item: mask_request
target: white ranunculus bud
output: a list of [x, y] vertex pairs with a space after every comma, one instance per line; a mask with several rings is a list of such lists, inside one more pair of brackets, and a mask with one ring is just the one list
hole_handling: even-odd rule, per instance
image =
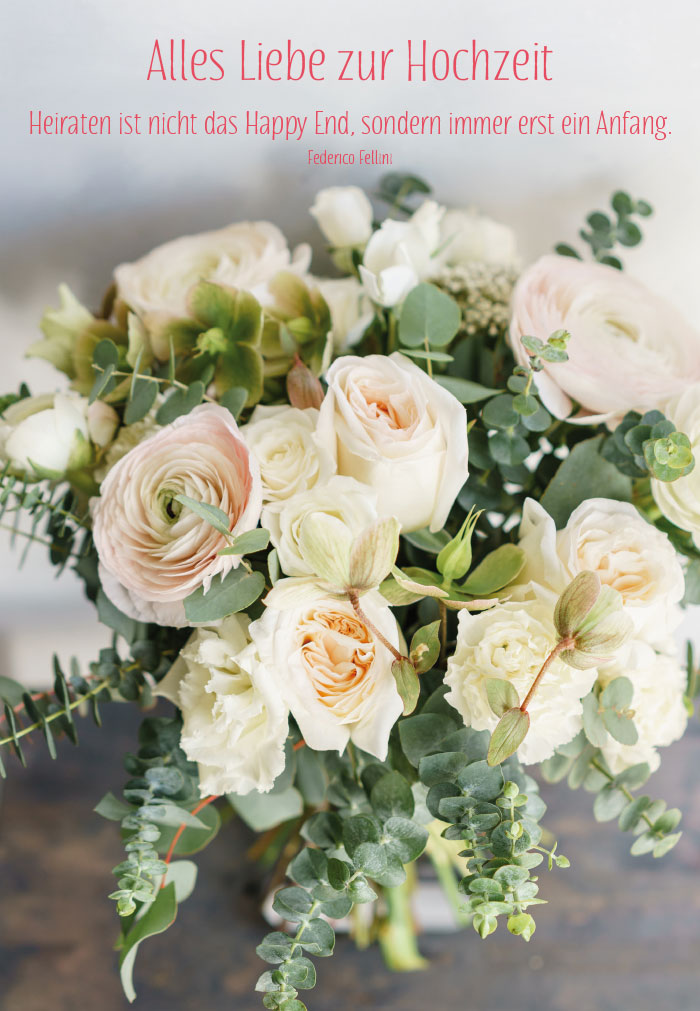
[[346, 528], [351, 539], [373, 523], [377, 517], [376, 506], [376, 495], [371, 489], [349, 477], [334, 476], [327, 481], [283, 500], [270, 504], [263, 509], [261, 525], [270, 531], [272, 544], [277, 548], [281, 569], [289, 576], [309, 576], [317, 574], [309, 560], [305, 556], [300, 542], [304, 522], [318, 514], [333, 517]]
[[695, 466], [690, 473], [671, 482], [663, 482], [652, 478], [651, 485], [652, 493], [656, 503], [666, 519], [692, 535], [696, 547], [700, 548], [700, 382], [697, 382], [664, 406], [664, 413], [680, 432], [684, 433], [689, 439], [695, 460]]
[[331, 187], [319, 191], [310, 212], [330, 245], [336, 249], [347, 247], [362, 248], [372, 234], [373, 211], [371, 203], [362, 189], [355, 186]]
[[515, 233], [508, 227], [487, 217], [481, 215], [474, 209], [448, 209], [444, 215], [440, 224], [441, 244], [441, 262], [449, 267], [464, 266], [477, 262], [507, 268], [517, 266], [518, 258]]
[[87, 422], [90, 439], [97, 447], [104, 448], [111, 443], [119, 426], [119, 416], [112, 406], [100, 400], [96, 400], [87, 407]]
[[[508, 601], [482, 613], [472, 614], [465, 610], [459, 612], [457, 641], [454, 655], [449, 659], [445, 683], [451, 688], [445, 699], [460, 712], [466, 725], [478, 730], [494, 731], [499, 719], [490, 707], [486, 685], [491, 677], [511, 682], [521, 704], [557, 640], [553, 619], [553, 600], [543, 590], [538, 598], [520, 602]], [[526, 764], [538, 763], [552, 756], [556, 748], [572, 739], [581, 727], [582, 699], [591, 690], [596, 678], [596, 670], [576, 670], [557, 656], [548, 668], [528, 706], [530, 729], [518, 750], [519, 759]]]
[[335, 353], [339, 354], [359, 341], [374, 317], [372, 305], [359, 282], [353, 277], [337, 279], [315, 279], [315, 283], [328, 306], [331, 314], [331, 335]]
[[202, 796], [269, 791], [285, 765], [285, 742], [288, 731], [288, 710], [269, 671], [263, 666], [247, 635], [247, 618], [234, 614], [223, 621], [217, 629], [202, 628], [194, 632], [165, 679], [158, 684], [157, 694], [167, 697], [181, 709], [183, 720], [181, 746], [188, 758], [199, 764], [199, 786]]
[[61, 477], [69, 470], [89, 465], [92, 458], [87, 419], [88, 402], [86, 398], [73, 394], [56, 393], [26, 398], [8, 407], [0, 420], [0, 456], [9, 461], [13, 468], [26, 473], [28, 477], [37, 476]]
[[[289, 707], [307, 744], [317, 750], [336, 750], [341, 754], [350, 740], [363, 750], [383, 761], [387, 755], [389, 735], [403, 708], [391, 670], [394, 657], [386, 645], [375, 639], [373, 632], [355, 612], [349, 602], [330, 598], [318, 590], [305, 603], [282, 610], [267, 606], [262, 617], [250, 625], [250, 633], [263, 663], [273, 675], [280, 695]], [[399, 647], [400, 637], [398, 627], [390, 609], [378, 594], [371, 593], [362, 598], [362, 608], [369, 621], [395, 647]]]
[[407, 532], [428, 526], [434, 531], [442, 528], [456, 497], [468, 476], [467, 420], [465, 408], [455, 398], [403, 355], [395, 353], [390, 356], [372, 355], [365, 357], [347, 356], [337, 359], [327, 373], [328, 390], [320, 409], [317, 432], [320, 441], [337, 462], [338, 473], [370, 486], [377, 493], [379, 517], [396, 517]]
[[407, 222], [386, 219], [368, 242], [359, 270], [365, 291], [373, 301], [386, 307], [398, 305], [419, 282], [435, 276], [439, 273], [440, 264], [436, 254], [440, 246], [440, 223], [445, 209], [433, 201], [425, 201]]
[[325, 483], [335, 471], [335, 464], [330, 453], [320, 445], [316, 435], [318, 410], [314, 408], [301, 409], [287, 406], [258, 406], [254, 410], [248, 423], [241, 428], [241, 433], [260, 468], [263, 491], [263, 501], [269, 503], [282, 502], [300, 493]]

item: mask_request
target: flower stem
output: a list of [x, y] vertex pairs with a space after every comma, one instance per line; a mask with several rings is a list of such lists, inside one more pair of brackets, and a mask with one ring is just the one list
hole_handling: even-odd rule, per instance
[[[169, 865], [171, 861], [178, 842], [186, 827], [186, 823], [184, 821], [178, 828], [174, 836], [164, 859], [165, 864]], [[205, 807], [213, 801], [217, 799], [217, 795], [209, 795], [193, 808], [191, 813], [194, 817]], [[166, 872], [163, 876], [161, 883], [161, 889], [165, 887]]]
[[[187, 391], [189, 389], [188, 385], [174, 378], [159, 377], [135, 372], [129, 372], [116, 370], [111, 373], [112, 376], [130, 378], [134, 380], [141, 379], [179, 388]], [[213, 403], [216, 403], [215, 399], [205, 394], [202, 400]], [[105, 372], [104, 368], [94, 363], [91, 365], [96, 371]]]
[[440, 627], [439, 631], [440, 641], [440, 650], [439, 661], [441, 666], [445, 666], [446, 662], [447, 636], [447, 608], [443, 599], [438, 599], [438, 603], [440, 619]]
[[358, 595], [353, 591], [349, 591], [348, 596], [351, 604], [357, 616], [366, 626], [373, 636], [389, 650], [396, 660], [401, 661], [406, 659], [375, 626], [370, 620], [361, 608]]
[[540, 670], [534, 680], [527, 694], [520, 707], [522, 712], [527, 712], [527, 708], [532, 699], [541, 680], [553, 661], [562, 652], [567, 649], [571, 648], [575, 641], [568, 637], [560, 640], [546, 658]]
[[[66, 714], [66, 706], [62, 708], [53, 713], [46, 715], [42, 721], [37, 721], [18, 731], [13, 735], [0, 739], [0, 747], [9, 744], [39, 728], [60, 718]], [[67, 709], [71, 711], [78, 707], [80, 704], [92, 696], [96, 695], [105, 688], [108, 687], [109, 679], [104, 679], [95, 685], [87, 692], [79, 696], [72, 702], [68, 705]]]

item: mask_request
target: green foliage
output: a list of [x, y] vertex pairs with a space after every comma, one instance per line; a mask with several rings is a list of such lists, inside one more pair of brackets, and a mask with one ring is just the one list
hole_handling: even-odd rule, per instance
[[406, 205], [405, 201], [414, 195], [426, 196], [432, 192], [430, 185], [421, 178], [413, 174], [393, 172], [383, 176], [380, 180], [377, 197], [391, 206], [392, 209], [404, 211], [406, 213], [412, 213], [412, 208]]
[[222, 577], [215, 576], [207, 592], [201, 587], [191, 593], [184, 601], [185, 613], [188, 621], [195, 623], [205, 623], [215, 621], [246, 609], [260, 597], [265, 587], [265, 578], [261, 572], [251, 571], [240, 565]]
[[[645, 796], [635, 797], [631, 791], [639, 789], [649, 777], [650, 769], [646, 762], [631, 766], [616, 775], [611, 772], [597, 744], [602, 731], [601, 724], [592, 722], [590, 711], [593, 703], [588, 703], [589, 715], [584, 714], [584, 730], [569, 744], [558, 749], [554, 756], [541, 764], [542, 775], [549, 782], [557, 782], [566, 778], [571, 789], [582, 787], [595, 795], [593, 810], [596, 820], [602, 822], [617, 819], [620, 830], [633, 833], [636, 837], [631, 847], [632, 856], [649, 853], [658, 858], [670, 851], [680, 839], [681, 833], [675, 831], [681, 819], [681, 812], [677, 809], [667, 809], [666, 802]], [[625, 684], [627, 678], [618, 678], [607, 687], [614, 689], [603, 704], [603, 711], [614, 711], [615, 705], [624, 705], [631, 696]], [[603, 725], [606, 732], [611, 732], [606, 721]], [[613, 721], [612, 725], [617, 733], [620, 727]]]
[[[618, 269], [622, 269], [622, 263], [618, 256], [611, 253], [618, 243], [624, 247], [638, 246], [642, 239], [641, 227], [633, 220], [635, 216], [646, 217], [652, 214], [652, 208], [646, 200], [633, 200], [625, 191], [616, 191], [611, 198], [612, 215], [598, 211], [593, 212], [586, 217], [587, 228], [580, 229], [579, 235], [589, 247], [591, 253], [596, 261]], [[556, 253], [581, 259], [580, 255], [575, 248], [565, 243], [561, 243], [556, 246]]]
[[670, 482], [687, 475], [693, 470], [695, 463], [689, 438], [676, 430], [672, 422], [668, 421], [660, 411], [654, 410], [643, 415], [633, 411], [628, 412], [612, 434], [605, 438], [600, 451], [602, 456], [613, 464], [623, 474], [636, 479], [651, 477], [664, 482]]
[[425, 282], [415, 287], [407, 296], [402, 307], [399, 322], [399, 340], [404, 347], [412, 349], [425, 347], [426, 352], [430, 349], [443, 348], [449, 344], [458, 331], [461, 320], [461, 313], [458, 305], [451, 297], [432, 284]]
[[624, 501], [630, 501], [632, 493], [632, 484], [629, 478], [617, 470], [601, 453], [602, 435], [577, 443], [561, 464], [542, 495], [541, 504], [553, 518], [558, 529], [564, 527], [574, 509], [589, 498], [602, 497]]

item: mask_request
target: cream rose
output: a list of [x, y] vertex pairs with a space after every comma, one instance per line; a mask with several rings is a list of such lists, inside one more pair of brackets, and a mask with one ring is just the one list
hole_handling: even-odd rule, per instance
[[[509, 601], [481, 613], [471, 615], [466, 609], [459, 612], [457, 641], [454, 655], [449, 659], [445, 681], [450, 688], [445, 699], [460, 712], [466, 725], [478, 730], [493, 731], [499, 720], [489, 706], [485, 685], [489, 678], [505, 679], [512, 684], [521, 703], [557, 640], [553, 620], [554, 599], [540, 591], [540, 598], [521, 602]], [[581, 728], [582, 698], [592, 689], [597, 671], [573, 669], [557, 657], [549, 667], [528, 707], [531, 722], [529, 731], [518, 751], [518, 756], [524, 764], [536, 764], [552, 756], [556, 748], [572, 739]]]
[[672, 306], [623, 273], [606, 265], [584, 263], [568, 256], [544, 256], [522, 274], [514, 293], [510, 340], [517, 362], [527, 364], [528, 356], [519, 339], [526, 334], [545, 340], [560, 327], [571, 332], [567, 362], [545, 365], [544, 371], [538, 374], [537, 383], [545, 405], [558, 418], [568, 417], [576, 401], [587, 416], [581, 420], [617, 421], [629, 410], [645, 411], [661, 407], [666, 399], [683, 391], [692, 382], [700, 379], [700, 334], [687, 323]]
[[59, 478], [69, 469], [81, 467], [91, 462], [92, 454], [90, 441], [87, 398], [72, 394], [55, 393], [24, 398], [9, 406], [0, 418], [0, 457], [10, 462], [14, 469], [26, 472], [29, 477], [37, 473]]
[[630, 707], [634, 714], [633, 720], [638, 733], [638, 742], [633, 745], [623, 745], [610, 736], [602, 749], [603, 755], [612, 772], [618, 774], [628, 767], [643, 762], [648, 763], [652, 771], [656, 770], [661, 762], [656, 747], [666, 746], [681, 738], [686, 728], [688, 718], [683, 699], [686, 686], [686, 674], [674, 657], [657, 653], [644, 642], [633, 641], [623, 663], [617, 661], [600, 669], [598, 680], [604, 687], [617, 676], [625, 675], [633, 684], [633, 695]]
[[176, 420], [131, 450], [109, 471], [101, 486], [99, 498], [92, 499], [93, 535], [99, 558], [100, 581], [107, 596], [125, 613], [139, 620], [177, 626], [186, 626], [183, 599], [202, 585], [206, 592], [215, 574], [224, 575], [240, 562], [236, 556], [218, 554], [227, 542], [223, 535], [193, 511], [174, 500], [179, 493], [223, 510], [229, 518], [232, 536], [256, 527], [261, 511], [261, 485], [258, 466], [246, 446], [230, 413], [219, 405], [204, 404]]
[[556, 532], [554, 521], [540, 504], [531, 498], [525, 501], [520, 532], [520, 546], [525, 550], [526, 564], [519, 577], [521, 583], [533, 582], [546, 587], [558, 596], [578, 573], [587, 570], [596, 572], [602, 583], [620, 592], [625, 610], [634, 624], [635, 636], [657, 645], [665, 644], [682, 619], [679, 605], [684, 593], [684, 575], [677, 555], [667, 536], [645, 521], [631, 504], [602, 498], [593, 498], [585, 501], [573, 511], [565, 527]]
[[331, 314], [331, 336], [335, 353], [339, 354], [348, 347], [358, 342], [374, 317], [374, 312], [370, 301], [364, 293], [362, 287], [354, 277], [337, 279], [315, 279], [315, 283], [328, 306]]
[[652, 478], [651, 487], [653, 496], [660, 510], [667, 519], [682, 529], [692, 534], [695, 545], [700, 549], [700, 383], [696, 383], [663, 407], [666, 418], [672, 421], [678, 430], [686, 435], [690, 441], [696, 464], [689, 474], [672, 482], [663, 482]]
[[280, 502], [325, 481], [335, 470], [335, 464], [330, 453], [319, 444], [316, 434], [318, 411], [314, 408], [299, 409], [287, 406], [259, 406], [255, 408], [248, 423], [241, 428], [241, 433], [260, 468], [263, 502]]
[[328, 391], [321, 406], [317, 430], [320, 441], [336, 459], [338, 472], [370, 486], [377, 493], [379, 517], [395, 516], [407, 532], [428, 526], [434, 531], [442, 528], [457, 495], [468, 476], [467, 420], [464, 407], [417, 366], [398, 352], [389, 356], [340, 357], [327, 372]]
[[387, 307], [398, 305], [420, 281], [432, 277], [438, 272], [439, 263], [435, 256], [440, 246], [440, 222], [445, 210], [433, 201], [425, 201], [408, 221], [386, 219], [378, 230], [374, 232], [366, 247], [359, 271], [367, 295], [375, 302]]
[[510, 268], [517, 265], [518, 259], [515, 233], [506, 226], [480, 214], [475, 209], [450, 209], [445, 212], [440, 224], [441, 247], [442, 251], [441, 262], [450, 267], [470, 265], [475, 262]]
[[260, 661], [246, 633], [248, 619], [233, 614], [216, 629], [196, 629], [165, 679], [159, 683], [157, 693], [168, 698], [181, 709], [183, 720], [181, 746], [188, 758], [199, 765], [199, 786], [202, 796], [269, 791], [285, 765], [285, 743], [288, 731], [288, 709], [281, 699], [273, 678]]
[[363, 190], [355, 185], [345, 187], [330, 187], [319, 191], [310, 212], [330, 245], [335, 248], [350, 247], [363, 247], [372, 234], [373, 211], [371, 203]]
[[[257, 647], [262, 661], [273, 674], [280, 694], [289, 707], [307, 744], [314, 749], [343, 751], [349, 741], [380, 760], [386, 758], [390, 731], [404, 708], [391, 671], [394, 656], [384, 644], [376, 640], [372, 632], [347, 601], [330, 599], [319, 593], [314, 600], [283, 610], [268, 607], [262, 617], [250, 625], [250, 635]], [[379, 595], [373, 592], [362, 597], [362, 607], [368, 619], [396, 648], [399, 644], [399, 630], [390, 609]]]
[[345, 524], [352, 534], [356, 535], [368, 527], [377, 519], [376, 496], [371, 489], [349, 477], [333, 476], [326, 484], [320, 485], [263, 508], [261, 524], [270, 531], [272, 542], [277, 549], [280, 565], [288, 576], [301, 576], [314, 575], [313, 569], [304, 558], [299, 543], [302, 526], [309, 516], [321, 512], [335, 517]]
[[308, 245], [301, 245], [291, 254], [286, 240], [278, 228], [270, 222], [239, 222], [218, 230], [182, 237], [157, 247], [136, 262], [119, 265], [114, 272], [119, 297], [137, 314], [151, 323], [188, 315], [188, 294], [193, 286], [203, 280], [249, 291], [263, 303], [269, 301], [268, 284], [277, 273], [286, 269], [302, 275], [308, 270], [311, 254]]

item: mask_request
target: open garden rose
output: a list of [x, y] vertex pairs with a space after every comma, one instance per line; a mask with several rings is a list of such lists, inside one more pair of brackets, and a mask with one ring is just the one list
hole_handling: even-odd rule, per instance
[[557, 532], [554, 521], [540, 504], [531, 498], [525, 501], [520, 532], [520, 545], [525, 551], [526, 563], [518, 581], [544, 586], [558, 595], [578, 573], [587, 570], [595, 572], [603, 583], [619, 591], [624, 607], [634, 624], [636, 636], [654, 644], [666, 644], [682, 617], [679, 605], [684, 593], [684, 576], [678, 557], [668, 537], [645, 520], [630, 503], [598, 498], [585, 501], [573, 511], [565, 527]]
[[238, 556], [218, 554], [228, 544], [223, 535], [193, 511], [175, 500], [179, 493], [222, 510], [229, 517], [232, 536], [256, 527], [262, 506], [259, 469], [240, 434], [232, 415], [225, 408], [207, 403], [175, 421], [131, 450], [109, 471], [100, 488], [100, 497], [92, 500], [94, 542], [99, 556], [101, 586], [119, 609], [138, 620], [177, 626], [186, 625], [183, 600], [200, 586], [207, 590], [214, 575], [223, 575], [240, 562]]
[[332, 476], [329, 481], [263, 508], [261, 524], [270, 531], [272, 542], [277, 549], [281, 569], [289, 576], [306, 576], [314, 574], [314, 570], [304, 557], [299, 542], [304, 520], [314, 513], [325, 513], [340, 519], [355, 536], [368, 527], [377, 519], [376, 504], [376, 493], [351, 477]]
[[183, 716], [181, 745], [189, 760], [198, 762], [201, 796], [269, 791], [285, 764], [284, 748], [288, 730], [288, 712], [271, 674], [261, 663], [247, 635], [248, 619], [235, 614], [224, 620], [218, 629], [201, 628], [194, 632], [165, 679], [158, 685], [158, 694], [168, 698], [181, 709]]
[[700, 379], [700, 333], [689, 325], [671, 305], [622, 272], [604, 264], [585, 263], [571, 257], [545, 255], [523, 273], [514, 291], [510, 341], [517, 362], [526, 365], [529, 357], [521, 342], [521, 336], [533, 336], [545, 341], [554, 332], [563, 328], [572, 334], [567, 347], [569, 361], [547, 364], [536, 380], [545, 406], [558, 418], [569, 417], [577, 404], [583, 410], [582, 421], [606, 420], [613, 424], [631, 410], [644, 411], [661, 408], [668, 398], [683, 391], [692, 382]]
[[440, 246], [440, 223], [445, 209], [433, 201], [425, 201], [407, 221], [387, 219], [373, 235], [367, 244], [359, 270], [366, 293], [374, 302], [387, 307], [397, 306], [418, 282], [434, 276], [438, 269], [439, 263], [435, 256]]
[[268, 284], [279, 271], [290, 270], [303, 275], [310, 264], [310, 248], [303, 244], [291, 253], [281, 230], [267, 221], [236, 223], [221, 229], [176, 239], [157, 247], [136, 262], [119, 265], [114, 273], [119, 298], [148, 323], [152, 324], [188, 314], [188, 293], [196, 283], [205, 280], [251, 292], [261, 302], [269, 301]]
[[695, 466], [690, 473], [671, 482], [665, 482], [655, 479], [651, 481], [652, 493], [658, 507], [666, 518], [677, 526], [691, 534], [696, 547], [700, 550], [700, 462], [700, 388], [700, 381], [691, 386], [664, 406], [667, 418], [675, 424], [677, 430], [685, 434], [690, 441], [695, 460]]
[[[553, 623], [553, 605], [555, 598], [540, 592], [537, 598], [521, 602], [509, 601], [477, 614], [460, 610], [456, 648], [453, 656], [448, 661], [445, 682], [450, 688], [445, 699], [459, 711], [466, 725], [478, 730], [493, 730], [499, 722], [487, 699], [486, 684], [491, 677], [506, 680], [514, 687], [521, 704], [557, 639]], [[529, 705], [530, 730], [518, 750], [518, 757], [525, 764], [539, 763], [552, 756], [556, 748], [570, 741], [580, 729], [581, 699], [591, 690], [596, 678], [595, 669], [581, 670], [569, 666], [558, 656], [549, 667]]]
[[[289, 707], [307, 744], [313, 749], [343, 752], [349, 740], [381, 761], [386, 757], [390, 730], [404, 708], [391, 671], [394, 658], [388, 647], [376, 638], [367, 623], [355, 613], [349, 602], [325, 597], [319, 592], [315, 600], [283, 610], [268, 607], [262, 617], [250, 625], [250, 634], [263, 662], [276, 680], [278, 691]], [[396, 648], [399, 644], [399, 631], [391, 611], [379, 594], [371, 593], [362, 597], [362, 609], [370, 623]]]
[[249, 422], [241, 428], [241, 434], [259, 465], [262, 483], [263, 502], [276, 502], [284, 500], [326, 481], [335, 470], [335, 465], [330, 453], [320, 445], [316, 435], [318, 412], [315, 408], [300, 409], [286, 405], [272, 406], [258, 405], [253, 412]]
[[639, 741], [632, 745], [622, 744], [610, 735], [602, 748], [603, 755], [612, 772], [618, 774], [628, 767], [644, 762], [654, 771], [660, 766], [660, 757], [656, 749], [670, 744], [682, 736], [687, 726], [688, 716], [684, 703], [687, 675], [676, 658], [655, 652], [647, 643], [636, 640], [631, 643], [622, 658], [599, 669], [598, 680], [603, 687], [619, 676], [626, 676], [633, 684], [633, 695], [630, 707]]
[[454, 208], [446, 211], [440, 222], [441, 250], [441, 262], [448, 267], [462, 266], [478, 263], [504, 267], [514, 267], [518, 262], [516, 238], [512, 229], [479, 213], [474, 209], [466, 209]]
[[336, 459], [338, 472], [370, 486], [377, 493], [379, 517], [395, 516], [407, 532], [428, 526], [433, 531], [441, 528], [457, 495], [468, 476], [467, 422], [465, 409], [455, 398], [403, 355], [395, 353], [390, 356], [342, 357], [333, 364], [327, 373], [328, 391], [321, 406], [317, 429], [320, 441]]

